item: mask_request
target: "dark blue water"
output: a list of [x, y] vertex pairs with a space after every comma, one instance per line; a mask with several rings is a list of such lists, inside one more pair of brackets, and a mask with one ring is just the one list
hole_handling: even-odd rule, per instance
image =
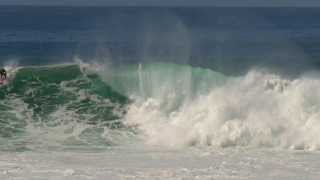
[[209, 7], [186, 8], [142, 7], [43, 7], [1, 6], [0, 11], [0, 61], [4, 63], [11, 60], [18, 61], [21, 65], [29, 64], [38, 65], [73, 61], [76, 56], [86, 61], [103, 61], [107, 60], [116, 63], [134, 63], [142, 61], [166, 61], [191, 64], [195, 66], [203, 66], [227, 73], [241, 73], [254, 66], [268, 67], [289, 72], [299, 73], [309, 69], [317, 69], [320, 64], [319, 58], [320, 38], [320, 8], [227, 8]]

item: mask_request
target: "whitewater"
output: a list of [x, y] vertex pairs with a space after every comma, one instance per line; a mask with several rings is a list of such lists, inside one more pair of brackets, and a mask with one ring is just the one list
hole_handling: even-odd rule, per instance
[[161, 179], [176, 180], [223, 180], [254, 179], [317, 180], [320, 176], [320, 119], [320, 53], [319, 8], [277, 7], [51, 7], [0, 6], [0, 65], [7, 70], [9, 77], [7, 84], [0, 86], [0, 180], [136, 180], [150, 180]]
[[81, 63], [43, 66], [11, 67], [11, 83], [1, 88], [1, 136], [0, 175], [1, 179], [166, 179], [272, 179], [276, 178], [287, 179], [317, 179], [320, 175], [318, 171], [320, 165], [318, 160], [320, 144], [318, 136], [320, 125], [318, 121], [320, 98], [319, 74], [315, 72], [305, 73], [298, 77], [291, 78], [263, 69], [253, 69], [242, 76], [228, 76], [212, 70], [188, 65], [167, 63], [142, 63], [111, 68], [109, 64]]

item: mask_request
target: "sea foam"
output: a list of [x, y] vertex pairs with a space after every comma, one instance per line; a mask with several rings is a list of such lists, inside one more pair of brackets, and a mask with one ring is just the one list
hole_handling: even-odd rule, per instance
[[177, 99], [174, 95], [167, 98], [169, 92], [161, 92], [161, 96], [153, 96], [146, 98], [137, 98], [135, 102], [130, 106], [125, 118], [125, 123], [129, 126], [133, 126], [138, 128], [146, 142], [153, 145], [161, 145], [173, 148], [191, 146], [211, 146], [226, 147], [235, 146], [258, 147], [270, 147], [292, 149], [319, 150], [320, 146], [319, 134], [320, 124], [320, 80], [317, 75], [311, 76], [305, 75], [295, 79], [287, 79], [275, 74], [257, 70], [252, 70], [244, 76], [236, 78], [230, 78], [222, 85], [212, 88], [207, 92], [192, 98], [186, 98], [179, 107], [169, 112], [167, 106]]

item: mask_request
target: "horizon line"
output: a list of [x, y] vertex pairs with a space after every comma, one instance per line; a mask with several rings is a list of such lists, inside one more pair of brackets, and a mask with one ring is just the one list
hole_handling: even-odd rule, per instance
[[11, 7], [61, 7], [97, 7], [95, 8], [102, 7], [100, 8], [107, 7], [151, 7], [149, 8], [158, 7], [182, 7], [193, 8], [191, 7], [212, 8], [216, 7], [218, 8], [222, 7], [237, 8], [320, 8], [320, 4], [319, 6], [309, 5], [302, 5], [304, 6], [298, 5], [260, 5], [262, 6], [256, 5], [246, 5], [248, 6], [240, 5], [236, 5], [232, 6], [228, 5], [181, 5], [152, 5], [126, 4], [121, 4], [105, 5], [107, 4], [99, 5], [88, 5], [80, 4], [76, 5], [66, 4], [68, 5], [62, 4], [0, 4], [0, 6]]

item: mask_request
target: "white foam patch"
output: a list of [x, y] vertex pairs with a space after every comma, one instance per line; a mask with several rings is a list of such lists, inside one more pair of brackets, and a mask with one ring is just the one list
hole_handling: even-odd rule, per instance
[[103, 71], [105, 68], [105, 67], [98, 63], [94, 62], [87, 63], [80, 59], [81, 58], [75, 57], [74, 62], [75, 60], [75, 63], [79, 65], [80, 69], [81, 72], [85, 74], [95, 74], [95, 73]]
[[221, 86], [214, 88], [208, 93], [192, 99], [188, 99], [176, 110], [170, 112], [166, 111], [166, 101], [175, 101], [174, 97], [170, 98], [152, 97], [145, 99], [137, 100], [130, 107], [126, 116], [126, 125], [136, 127], [142, 132], [143, 136], [148, 144], [157, 145], [161, 145], [174, 148], [194, 145], [203, 146], [209, 145], [222, 147], [237, 146], [270, 147], [315, 150], [320, 149], [320, 131], [320, 78], [316, 76], [306, 76], [293, 80], [288, 80], [274, 74], [253, 70], [243, 77], [231, 79]]

